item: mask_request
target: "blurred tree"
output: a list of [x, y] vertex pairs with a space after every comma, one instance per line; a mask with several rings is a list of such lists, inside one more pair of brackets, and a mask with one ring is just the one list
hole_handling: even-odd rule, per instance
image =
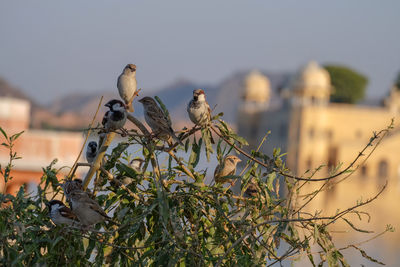
[[399, 72], [395, 80], [395, 83], [394, 83], [397, 89], [400, 90], [400, 72]]
[[332, 86], [334, 87], [333, 91], [331, 95], [331, 102], [348, 103], [352, 104], [364, 98], [366, 85], [368, 84], [368, 78], [362, 74], [350, 68], [345, 66], [333, 65], [324, 65], [325, 69], [330, 73]]

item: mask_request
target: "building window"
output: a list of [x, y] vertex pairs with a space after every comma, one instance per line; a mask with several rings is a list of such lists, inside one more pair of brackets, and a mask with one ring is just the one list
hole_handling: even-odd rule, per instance
[[337, 147], [330, 147], [328, 151], [328, 159], [327, 164], [329, 171], [333, 170], [337, 164], [338, 151]]
[[312, 126], [309, 130], [309, 137], [310, 139], [314, 138], [315, 132], [314, 128]]
[[306, 162], [306, 170], [311, 170], [312, 166], [312, 157], [311, 156], [309, 157], [308, 158]]
[[387, 178], [388, 176], [388, 164], [386, 160], [381, 160], [378, 165], [378, 177], [383, 178]]
[[311, 99], [311, 103], [313, 104], [317, 104], [317, 100], [315, 96], [312, 96]]
[[331, 141], [333, 138], [333, 134], [332, 130], [327, 130], [326, 134], [327, 138], [327, 139]]
[[254, 124], [250, 126], [250, 138], [253, 139], [257, 138], [258, 129], [258, 125]]
[[361, 170], [361, 176], [366, 177], [368, 173], [368, 170], [367, 165], [364, 165], [362, 166], [360, 172]]
[[286, 123], [285, 125], [284, 123], [280, 125], [279, 130], [279, 134], [282, 138], [286, 137], [287, 131]]

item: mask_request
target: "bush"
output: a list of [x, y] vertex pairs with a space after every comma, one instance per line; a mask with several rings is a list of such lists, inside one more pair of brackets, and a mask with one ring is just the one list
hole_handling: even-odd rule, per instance
[[[358, 159], [380, 139], [386, 134], [389, 128], [375, 134], [353, 163], [341, 171], [328, 177], [319, 179], [313, 178], [316, 171], [304, 177], [294, 177], [286, 167], [280, 150], [276, 149], [271, 157], [258, 151], [245, 152], [242, 147], [248, 143], [238, 136], [219, 118], [220, 114], [214, 118], [210, 130], [220, 138], [215, 147], [211, 146], [209, 131], [195, 127], [183, 130], [179, 138], [186, 143], [176, 149], [188, 153], [186, 158], [177, 156], [174, 151], [151, 138], [146, 128], [133, 116], [128, 117], [139, 129], [132, 132], [108, 154], [103, 158], [99, 156], [84, 179], [84, 185], [88, 184], [94, 174], [100, 170], [98, 185], [103, 194], [97, 194], [96, 200], [121, 226], [104, 223], [97, 225], [95, 229], [88, 231], [66, 226], [54, 226], [49, 219], [45, 204], [56, 195], [62, 195], [57, 176], [60, 171], [54, 168], [55, 160], [43, 170], [43, 176], [36, 196], [26, 195], [22, 187], [16, 196], [0, 194], [0, 199], [3, 205], [0, 211], [0, 263], [5, 266], [12, 265], [19, 266], [98, 265], [181, 266], [252, 266], [273, 265], [282, 261], [307, 256], [312, 264], [327, 262], [331, 266], [341, 265], [348, 266], [341, 250], [354, 248], [360, 250], [361, 255], [372, 261], [377, 262], [356, 246], [336, 248], [327, 226], [344, 219], [355, 231], [364, 231], [355, 227], [347, 216], [358, 212], [358, 208], [369, 203], [377, 197], [358, 203], [354, 206], [345, 208], [333, 215], [321, 217], [317, 214], [302, 212], [307, 205], [321, 190], [307, 193], [304, 206], [298, 207], [296, 197], [301, 189], [301, 184], [319, 181], [331, 182], [336, 177], [351, 174]], [[232, 180], [240, 179], [243, 193], [250, 184], [257, 189], [256, 195], [252, 197], [236, 194], [224, 186], [203, 184], [208, 170], [200, 170], [198, 164], [200, 157], [214, 155], [220, 160], [235, 150], [247, 160], [240, 176], [230, 176]], [[126, 161], [139, 154], [144, 160], [143, 172], [136, 172]], [[9, 137], [2, 130], [6, 142], [4, 146], [12, 151], [12, 143], [19, 136]], [[141, 149], [134, 155], [127, 154], [127, 148], [132, 145], [139, 145]], [[125, 186], [118, 182], [117, 177], [130, 177], [133, 181]], [[109, 133], [102, 148], [107, 149], [116, 133]], [[12, 152], [8, 169], [18, 157]], [[10, 178], [9, 172], [2, 171], [6, 183]], [[158, 165], [165, 156], [168, 162], [162, 166]], [[202, 131], [201, 137], [194, 134]], [[386, 231], [393, 229], [389, 226]]]

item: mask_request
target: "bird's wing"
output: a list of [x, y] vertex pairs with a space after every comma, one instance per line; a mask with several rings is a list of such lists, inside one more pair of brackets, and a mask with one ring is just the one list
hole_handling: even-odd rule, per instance
[[72, 213], [71, 209], [67, 208], [69, 207], [64, 206], [60, 208], [59, 207], [59, 211], [61, 215], [65, 217], [73, 220], [77, 220], [76, 214]]
[[147, 111], [149, 115], [159, 126], [160, 129], [161, 127], [164, 131], [168, 130], [172, 130], [167, 118], [166, 119], [165, 115], [161, 109], [157, 106], [150, 106]]
[[108, 117], [110, 113], [110, 111], [107, 111], [104, 115], [102, 120], [102, 124], [104, 127], [108, 119]]
[[220, 177], [221, 165], [222, 164], [218, 164], [215, 169], [214, 174], [214, 178], [219, 178]]
[[81, 200], [87, 204], [91, 209], [97, 212], [103, 216], [107, 218], [110, 218], [104, 211], [96, 201], [92, 199], [88, 197], [90, 196], [84, 195]]
[[207, 101], [206, 104], [208, 112], [208, 119], [211, 120], [211, 109]]

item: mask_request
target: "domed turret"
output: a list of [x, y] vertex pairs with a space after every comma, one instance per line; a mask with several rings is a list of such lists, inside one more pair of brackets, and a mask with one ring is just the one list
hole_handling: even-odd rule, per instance
[[301, 100], [301, 103], [314, 104], [328, 104], [331, 90], [331, 85], [330, 76], [327, 70], [319, 66], [317, 62], [311, 61], [304, 67], [300, 70], [295, 79], [292, 85], [293, 87], [293, 92], [296, 97]]
[[244, 88], [243, 99], [246, 101], [262, 103], [268, 102], [270, 97], [270, 84], [269, 79], [258, 71], [255, 70], [246, 76], [244, 83]]

